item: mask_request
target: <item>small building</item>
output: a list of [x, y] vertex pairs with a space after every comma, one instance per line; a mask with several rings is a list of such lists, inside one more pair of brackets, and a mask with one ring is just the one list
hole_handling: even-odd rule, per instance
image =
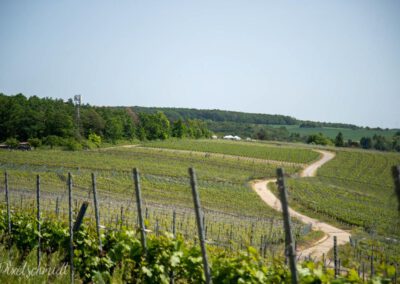
[[238, 136], [227, 135], [223, 137], [223, 139], [232, 140], [237, 140], [238, 141], [242, 139]]
[[30, 142], [20, 142], [17, 148], [19, 150], [24, 150], [29, 151], [33, 149], [33, 147], [28, 143]]
[[0, 149], [9, 149], [9, 146], [5, 144], [0, 144]]

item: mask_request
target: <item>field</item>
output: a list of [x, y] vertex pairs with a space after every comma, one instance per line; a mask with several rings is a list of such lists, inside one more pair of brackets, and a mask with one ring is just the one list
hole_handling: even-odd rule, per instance
[[289, 194], [292, 206], [309, 215], [335, 223], [344, 228], [357, 231], [356, 228], [362, 228], [362, 234], [355, 234], [355, 238], [372, 240], [387, 248], [379, 253], [398, 262], [400, 253], [400, 225], [398, 207], [398, 200], [395, 193], [391, 171], [391, 166], [400, 164], [400, 154], [347, 150], [337, 150], [335, 158], [320, 169], [317, 177], [304, 179], [294, 178], [288, 180]]
[[[327, 127], [305, 128], [300, 128], [299, 125], [286, 125], [287, 130], [291, 133], [298, 133], [303, 136], [311, 135], [312, 134], [321, 133], [325, 136], [334, 139], [340, 131], [341, 131], [346, 142], [349, 138], [354, 141], [359, 141], [363, 137], [371, 137], [375, 135], [381, 135], [389, 138], [393, 136], [398, 130], [390, 129], [392, 130], [383, 130], [361, 129], [337, 128]], [[282, 127], [282, 125], [271, 125], [274, 127]]]
[[319, 158], [319, 154], [308, 149], [282, 147], [277, 145], [249, 142], [243, 142], [220, 140], [210, 141], [212, 140], [168, 140], [170, 141], [148, 142], [143, 145], [147, 147], [158, 147], [191, 151], [196, 151], [232, 155], [251, 158], [298, 163], [308, 163]]
[[[133, 147], [112, 147], [89, 151], [68, 152], [59, 150], [15, 151], [0, 151], [0, 169], [8, 172], [12, 212], [23, 212], [35, 216], [35, 194], [36, 174], [41, 176], [43, 218], [62, 221], [67, 219], [67, 197], [66, 174], [71, 171], [73, 178], [75, 215], [84, 200], [92, 204], [91, 183], [91, 172], [96, 174], [100, 208], [101, 224], [109, 231], [119, 231], [123, 228], [138, 228], [136, 203], [132, 178], [132, 168], [140, 168], [146, 227], [150, 237], [159, 237], [165, 232], [171, 232], [174, 225], [178, 235], [191, 245], [198, 241], [187, 167], [196, 168], [201, 201], [205, 214], [206, 239], [210, 249], [215, 255], [222, 251], [236, 256], [251, 244], [269, 264], [273, 258], [282, 256], [284, 236], [281, 215], [264, 204], [249, 186], [250, 180], [271, 178], [275, 176], [276, 167], [283, 167], [288, 175], [289, 197], [290, 205], [306, 214], [335, 224], [352, 231], [356, 245], [343, 247], [339, 252], [346, 267], [360, 268], [360, 263], [372, 258], [370, 254], [373, 250], [375, 256], [386, 257], [386, 262], [399, 262], [400, 248], [400, 226], [390, 170], [392, 165], [400, 164], [400, 154], [355, 150], [335, 150], [336, 157], [320, 169], [316, 178], [299, 178], [297, 173], [307, 164], [318, 159], [319, 154], [309, 149], [289, 144], [280, 146], [262, 143], [203, 140], [184, 140], [180, 141], [147, 142]], [[317, 232], [311, 232], [311, 227], [292, 219], [296, 241], [301, 245], [311, 243], [322, 236]], [[94, 223], [94, 207], [90, 204], [85, 223]], [[4, 184], [2, 180], [0, 186], [3, 196]], [[380, 259], [374, 259], [377, 266]]]
[[[221, 247], [242, 248], [249, 244], [259, 247], [267, 241], [278, 246], [282, 244], [283, 234], [281, 216], [264, 204], [250, 188], [248, 181], [274, 176], [277, 165], [251, 159], [247, 160], [216, 156], [166, 151], [156, 149], [136, 147], [130, 148], [119, 147], [92, 151], [70, 152], [54, 150], [41, 150], [28, 152], [2, 151], [0, 158], [0, 168], [8, 171], [11, 199], [16, 208], [34, 210], [35, 175], [40, 174], [41, 178], [42, 194], [48, 211], [53, 214], [57, 208], [60, 218], [66, 217], [66, 173], [71, 172], [73, 176], [76, 210], [82, 201], [90, 201], [91, 182], [90, 175], [93, 171], [96, 175], [101, 209], [100, 214], [104, 223], [109, 226], [114, 226], [123, 219], [125, 224], [134, 227], [137, 221], [131, 169], [135, 167], [140, 168], [143, 194], [148, 225], [154, 232], [171, 231], [173, 210], [177, 217], [177, 231], [189, 239], [194, 239], [196, 232], [193, 211], [193, 203], [189, 184], [188, 167], [194, 167], [197, 171], [201, 201], [206, 213], [207, 234], [210, 241]], [[300, 237], [309, 231], [308, 227], [296, 223], [296, 236]], [[298, 164], [284, 165], [288, 173], [294, 173], [302, 167]], [[292, 154], [294, 150], [289, 148], [280, 150], [285, 155]], [[89, 210], [91, 218], [94, 213]]]

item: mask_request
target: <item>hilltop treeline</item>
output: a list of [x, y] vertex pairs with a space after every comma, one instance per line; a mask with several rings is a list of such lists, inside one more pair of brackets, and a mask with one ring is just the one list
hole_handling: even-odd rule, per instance
[[249, 113], [231, 111], [217, 110], [204, 110], [184, 108], [172, 108], [150, 107], [143, 107], [135, 106], [131, 108], [137, 112], [148, 113], [153, 113], [161, 111], [169, 118], [174, 120], [181, 119], [197, 119], [206, 121], [221, 122], [230, 122], [248, 124], [278, 125], [299, 125], [302, 127], [311, 127], [309, 128], [320, 127], [347, 128], [352, 129], [359, 129], [360, 127], [351, 124], [323, 122], [303, 121], [289, 116], [265, 114]]
[[287, 116], [279, 115], [259, 114], [247, 113], [230, 111], [216, 110], [204, 110], [184, 108], [169, 108], [147, 107], [143, 107], [135, 106], [131, 108], [137, 112], [148, 113], [153, 113], [161, 111], [169, 118], [174, 120], [181, 119], [191, 119], [208, 120], [218, 122], [236, 122], [241, 123], [264, 124], [293, 125], [297, 123], [297, 119]]
[[80, 106], [79, 120], [76, 106], [71, 99], [66, 102], [60, 99], [44, 98], [33, 96], [28, 98], [21, 94], [10, 96], [0, 93], [0, 142], [11, 138], [19, 141], [25, 141], [29, 139], [38, 139], [42, 142], [54, 145], [71, 142], [71, 140], [80, 141], [90, 138], [98, 142], [99, 138], [113, 142], [124, 139], [129, 140], [136, 138], [142, 140], [166, 139], [170, 137], [188, 137], [195, 138], [208, 137], [212, 134], [207, 128], [206, 124], [198, 120], [192, 119], [180, 119], [172, 120], [167, 118], [163, 112], [147, 113], [136, 112], [129, 108], [97, 107], [86, 104]]

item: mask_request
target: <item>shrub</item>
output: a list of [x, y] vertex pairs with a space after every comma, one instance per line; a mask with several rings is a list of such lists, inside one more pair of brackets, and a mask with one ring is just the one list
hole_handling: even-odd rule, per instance
[[29, 144], [33, 147], [37, 148], [41, 146], [42, 144], [42, 143], [41, 139], [37, 138], [32, 138], [28, 139]]
[[15, 138], [8, 138], [5, 142], [5, 144], [11, 148], [17, 148], [19, 144], [19, 141]]
[[93, 143], [93, 144], [97, 146], [95, 147], [100, 147], [102, 141], [100, 136], [94, 133], [90, 133], [92, 134], [89, 134], [88, 138], [89, 142]]
[[82, 150], [82, 145], [75, 140], [71, 138], [69, 139], [67, 139], [65, 144], [66, 150], [73, 151]]
[[53, 135], [48, 135], [50, 136], [45, 137], [43, 141], [45, 145], [49, 145], [51, 148], [51, 149], [55, 146], [59, 146], [61, 145], [63, 141], [62, 141], [63, 139], [57, 136]]
[[83, 149], [89, 149], [89, 150], [93, 149], [98, 148], [98, 146], [92, 142], [88, 140], [83, 140], [82, 143]]
[[313, 134], [309, 136], [308, 135], [307, 142], [309, 144], [325, 145], [329, 145], [332, 146], [333, 144], [333, 143], [329, 138], [325, 137], [322, 133], [317, 133], [319, 134]]

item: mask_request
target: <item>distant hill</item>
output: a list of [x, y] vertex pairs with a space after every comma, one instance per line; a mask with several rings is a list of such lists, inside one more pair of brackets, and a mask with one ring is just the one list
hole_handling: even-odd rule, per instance
[[341, 131], [345, 140], [359, 141], [363, 137], [372, 137], [375, 135], [383, 136], [391, 139], [400, 129], [387, 129], [363, 127], [351, 124], [341, 123], [321, 122], [300, 120], [290, 116], [271, 114], [250, 113], [220, 110], [216, 109], [210, 110], [187, 108], [153, 107], [148, 107], [134, 106], [130, 108], [136, 113], [154, 113], [160, 111], [164, 113], [171, 121], [191, 119], [198, 119], [206, 122], [209, 129], [219, 135], [225, 135], [229, 134], [265, 140], [277, 140], [305, 142], [309, 135], [320, 133], [329, 138], [334, 139]]
[[299, 120], [290, 116], [254, 113], [249, 113], [232, 111], [218, 110], [219, 109], [208, 110], [187, 108], [147, 107], [135, 106], [131, 108], [138, 113], [144, 112], [145, 113], [153, 113], [161, 110], [170, 120], [185, 119], [198, 119], [207, 121], [208, 120], [216, 122], [232, 122], [250, 124], [279, 125], [299, 125], [300, 127], [311, 128], [322, 127], [345, 128], [355, 129], [362, 128], [351, 124], [321, 122], [305, 121]]
[[279, 115], [261, 114], [238, 112], [233, 111], [215, 110], [203, 110], [199, 109], [179, 108], [146, 107], [134, 106], [133, 110], [138, 113], [144, 112], [145, 113], [153, 113], [158, 111], [162, 111], [168, 118], [172, 120], [183, 119], [191, 119], [208, 120], [218, 122], [225, 122], [225, 121], [241, 123], [262, 124], [292, 125], [298, 124], [298, 120], [292, 117], [288, 116]]

